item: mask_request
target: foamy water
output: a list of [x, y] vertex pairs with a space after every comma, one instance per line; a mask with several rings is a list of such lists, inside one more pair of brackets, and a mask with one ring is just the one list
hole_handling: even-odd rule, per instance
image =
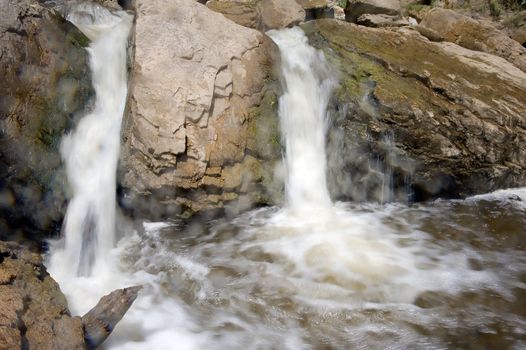
[[138, 298], [104, 345], [109, 349], [392, 349], [488, 348], [520, 348], [526, 346], [526, 311], [521, 302], [526, 295], [526, 248], [524, 241], [526, 189], [512, 189], [458, 201], [442, 201], [414, 206], [367, 204], [331, 203], [325, 183], [325, 109], [334, 81], [322, 55], [308, 45], [304, 34], [298, 28], [269, 33], [282, 49], [284, 95], [280, 100], [280, 115], [286, 148], [287, 180], [287, 205], [283, 208], [264, 208], [246, 213], [231, 221], [220, 220], [203, 224], [197, 234], [181, 230], [167, 223], [146, 223], [123, 237], [114, 248], [104, 246], [106, 264], [88, 277], [64, 273], [68, 268], [60, 250], [52, 251], [50, 272], [58, 279], [74, 313], [81, 314], [90, 309], [101, 296], [117, 288], [139, 284], [144, 286]]
[[[121, 240], [112, 253], [120, 272], [114, 277], [125, 285], [144, 284], [144, 290], [106, 344], [109, 349], [274, 349], [317, 349], [328, 345], [335, 349], [362, 348], [412, 348], [440, 349], [469, 338], [474, 330], [512, 339], [512, 344], [521, 345], [521, 336], [526, 330], [526, 310], [520, 311], [521, 291], [526, 290], [526, 247], [509, 242], [502, 246], [502, 237], [511, 237], [526, 226], [517, 204], [526, 201], [526, 189], [504, 191], [460, 201], [441, 201], [419, 206], [391, 205], [353, 205], [338, 203], [333, 211], [319, 217], [299, 220], [284, 209], [268, 208], [249, 212], [230, 222], [216, 221], [198, 237], [182, 232], [166, 223], [148, 223], [132, 236]], [[67, 298], [81, 304], [87, 300], [79, 290], [89, 294], [92, 288], [86, 279], [80, 279], [76, 289]], [[501, 225], [508, 221], [507, 214], [517, 221], [507, 230], [495, 235], [490, 227], [474, 223], [492, 221], [493, 225]]]

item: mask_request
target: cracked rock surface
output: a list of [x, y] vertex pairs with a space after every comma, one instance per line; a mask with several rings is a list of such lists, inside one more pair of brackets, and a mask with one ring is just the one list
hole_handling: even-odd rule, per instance
[[140, 0], [136, 2], [135, 51], [129, 102], [129, 113], [125, 116], [119, 181], [126, 193], [123, 197], [124, 205], [151, 218], [180, 215], [187, 216], [200, 212], [230, 207], [245, 208], [255, 203], [270, 203], [274, 163], [280, 158], [276, 95], [271, 68], [272, 57], [277, 53], [277, 48], [267, 36], [255, 30], [243, 27], [193, 0], [161, 0], [153, 2]]

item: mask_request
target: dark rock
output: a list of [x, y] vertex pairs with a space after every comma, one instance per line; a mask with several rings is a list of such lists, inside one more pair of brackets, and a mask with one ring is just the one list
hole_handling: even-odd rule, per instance
[[502, 58], [482, 52], [472, 51], [448, 42], [432, 43], [410, 28], [391, 30], [369, 28], [335, 20], [316, 20], [303, 25], [313, 45], [323, 50], [328, 59], [340, 73], [340, 86], [332, 103], [332, 126], [329, 132], [328, 147], [331, 191], [344, 199], [365, 200], [422, 200], [440, 197], [461, 197], [508, 187], [524, 186], [526, 182], [526, 88], [526, 74]]
[[26, 0], [5, 0], [0, 3], [0, 89], [0, 218], [0, 239], [13, 238], [21, 239], [25, 235], [37, 240], [42, 233], [57, 232], [64, 214], [67, 189], [59, 152], [60, 141], [63, 134], [73, 127], [79, 116], [84, 114], [93, 93], [91, 85], [87, 54], [84, 48], [89, 40], [71, 24], [60, 17], [54, 9], [41, 6], [38, 1]]
[[104, 342], [119, 321], [120, 321], [137, 297], [142, 286], [136, 286], [115, 291], [101, 298], [98, 304], [82, 317], [82, 322], [84, 329], [84, 333], [87, 349], [94, 349]]

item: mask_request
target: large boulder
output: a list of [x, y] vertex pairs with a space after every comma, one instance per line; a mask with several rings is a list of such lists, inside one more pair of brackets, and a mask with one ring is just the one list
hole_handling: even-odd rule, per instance
[[59, 147], [62, 136], [85, 111], [93, 94], [88, 63], [88, 57], [85, 47], [88, 43], [87, 38], [71, 24], [60, 17], [54, 10], [43, 7], [35, 0], [6, 0], [0, 2], [0, 189], [0, 238], [20, 236], [22, 232], [28, 232], [29, 237], [38, 239], [44, 233], [58, 231], [65, 210], [66, 196], [65, 176], [62, 170]]
[[522, 70], [526, 72], [526, 48], [523, 47], [516, 41], [507, 36], [504, 32], [497, 29], [490, 23], [473, 19], [451, 10], [436, 8], [426, 13], [419, 25], [432, 30], [442, 36], [444, 40], [455, 43], [468, 49], [486, 52], [502, 57], [515, 65]]
[[345, 15], [346, 21], [355, 23], [360, 16], [364, 14], [376, 14], [395, 15], [399, 15], [401, 10], [400, 0], [348, 0], [347, 4], [345, 8]]
[[305, 20], [305, 12], [301, 6], [293, 0], [211, 0], [207, 2], [206, 6], [212, 10], [221, 13], [231, 20], [239, 24], [247, 27], [265, 31], [271, 29], [279, 29], [296, 25]]
[[226, 207], [240, 210], [253, 204], [273, 202], [280, 185], [276, 185], [276, 192], [270, 191], [275, 162], [280, 159], [280, 152], [276, 96], [271, 80], [272, 54], [278, 51], [271, 40], [262, 33], [236, 24], [219, 14], [192, 0], [165, 0], [153, 1], [138, 0], [135, 34], [135, 61], [129, 103], [129, 112], [124, 121], [122, 160], [119, 179], [123, 190], [122, 205], [152, 218], [171, 216], [189, 217], [196, 213], [221, 211]]
[[482, 52], [472, 51], [448, 42], [432, 43], [412, 29], [389, 30], [369, 28], [335, 20], [316, 20], [304, 25], [312, 44], [321, 49], [340, 73], [340, 89], [336, 92], [332, 105], [332, 125], [330, 129], [328, 147], [331, 191], [345, 199], [364, 200], [421, 200], [439, 197], [460, 197], [501, 188], [526, 185], [526, 74], [502, 58]]

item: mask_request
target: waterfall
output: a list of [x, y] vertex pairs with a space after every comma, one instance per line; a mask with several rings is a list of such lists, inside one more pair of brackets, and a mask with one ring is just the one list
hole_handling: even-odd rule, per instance
[[286, 187], [287, 205], [292, 208], [301, 210], [320, 207], [329, 207], [331, 203], [326, 181], [326, 154], [325, 147], [327, 127], [326, 110], [332, 92], [337, 82], [322, 53], [309, 45], [307, 37], [301, 29], [296, 27], [267, 33], [279, 47], [281, 55], [281, 78], [283, 93], [279, 100], [279, 112], [283, 141], [286, 153], [285, 160], [287, 174]]
[[74, 131], [62, 139], [61, 152], [65, 164], [69, 186], [73, 195], [68, 206], [63, 228], [64, 233], [63, 246], [52, 251], [49, 265], [51, 270], [69, 276], [90, 276], [93, 270], [105, 269], [107, 256], [114, 245], [115, 237], [116, 183], [116, 169], [119, 155], [121, 122], [126, 102], [127, 90], [126, 52], [128, 36], [134, 17], [123, 11], [112, 12], [99, 5], [92, 3], [80, 3], [70, 10], [67, 19], [78, 27], [92, 42], [88, 49], [93, 84], [96, 94], [96, 101], [92, 112], [82, 118]]

